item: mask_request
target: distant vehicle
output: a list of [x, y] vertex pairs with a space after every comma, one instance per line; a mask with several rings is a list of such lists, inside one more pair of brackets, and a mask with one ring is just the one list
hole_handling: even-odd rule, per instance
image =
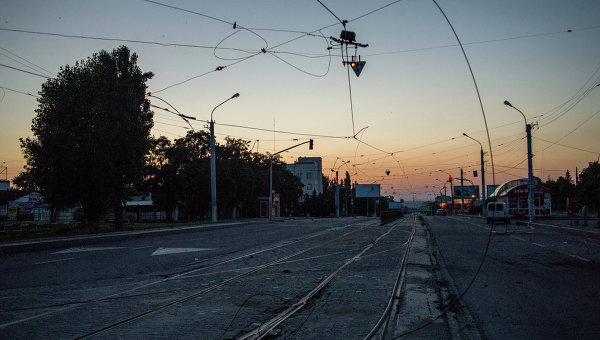
[[507, 224], [510, 223], [510, 217], [509, 212], [507, 208], [506, 203], [502, 202], [490, 202], [487, 204], [486, 215], [486, 221], [489, 225], [493, 221], [501, 221]]
[[444, 209], [437, 209], [436, 211], [436, 215], [439, 216], [445, 216], [446, 214]]

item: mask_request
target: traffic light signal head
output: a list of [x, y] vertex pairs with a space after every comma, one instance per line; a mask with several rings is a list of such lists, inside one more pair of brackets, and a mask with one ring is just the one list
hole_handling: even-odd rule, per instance
[[309, 142], [309, 150], [313, 150], [313, 139], [310, 139]]
[[450, 174], [449, 177], [448, 181], [451, 182], [452, 182], [452, 177]]

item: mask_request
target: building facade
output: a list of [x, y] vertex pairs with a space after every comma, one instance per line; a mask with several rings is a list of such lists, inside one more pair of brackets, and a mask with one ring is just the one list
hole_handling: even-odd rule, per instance
[[[314, 191], [318, 195], [323, 193], [322, 172], [322, 157], [300, 157], [292, 164], [287, 164], [287, 169], [299, 178], [303, 184], [303, 196], [307, 195], [311, 196]], [[299, 200], [303, 201], [304, 197]]]

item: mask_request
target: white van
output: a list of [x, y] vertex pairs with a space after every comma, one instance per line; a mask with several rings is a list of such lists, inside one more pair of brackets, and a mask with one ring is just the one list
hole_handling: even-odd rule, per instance
[[486, 215], [486, 221], [489, 225], [493, 221], [502, 221], [507, 224], [510, 223], [510, 219], [509, 212], [507, 208], [506, 203], [502, 202], [490, 202], [487, 204]]

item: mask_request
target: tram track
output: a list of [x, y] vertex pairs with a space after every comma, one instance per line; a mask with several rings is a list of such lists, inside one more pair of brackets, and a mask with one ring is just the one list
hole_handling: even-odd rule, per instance
[[[287, 320], [291, 318], [304, 308], [323, 291], [340, 272], [353, 263], [364, 257], [364, 254], [370, 250], [379, 243], [382, 239], [390, 234], [401, 222], [397, 221], [385, 232], [381, 233], [379, 237], [369, 243], [353, 256], [345, 260], [342, 265], [329, 274], [326, 278], [321, 281], [309, 292], [287, 308], [272, 318], [264, 322], [259, 326], [252, 330], [238, 337], [237, 340], [247, 340], [251, 339], [256, 340], [268, 337], [273, 337], [277, 336], [276, 328]], [[406, 247], [401, 263], [401, 268], [400, 272], [403, 273], [403, 269], [405, 265], [407, 256], [412, 238], [415, 230], [414, 224], [408, 240], [402, 245]], [[393, 291], [394, 293], [390, 299], [391, 302], [398, 291], [397, 286], [401, 284], [401, 278], [397, 279]]]
[[407, 241], [406, 248], [403, 254], [394, 287], [385, 309], [380, 318], [372, 329], [364, 338], [364, 340], [370, 340], [375, 339], [380, 340], [384, 339], [389, 332], [390, 325], [394, 325], [395, 323], [394, 311], [398, 309], [401, 296], [408, 258], [413, 238], [416, 232], [416, 215], [413, 215], [413, 224], [410, 236]]
[[[82, 339], [101, 334], [113, 329], [146, 317], [156, 313], [198, 298], [227, 285], [241, 280], [265, 269], [281, 264], [298, 256], [361, 231], [373, 225], [373, 221], [336, 237], [305, 248], [260, 265], [254, 266], [238, 274], [220, 281], [191, 294], [181, 297], [134, 315], [119, 320], [76, 337], [74, 339]], [[312, 235], [288, 242], [281, 242], [281, 244], [270, 247], [229, 259], [220, 261], [210, 265], [186, 271], [161, 280], [130, 289], [128, 292], [170, 280], [181, 279], [204, 270], [245, 258], [261, 253], [291, 245], [309, 239], [328, 234], [319, 232], [318, 235]], [[352, 226], [347, 224], [346, 226], [333, 228], [327, 231], [341, 230]], [[122, 294], [126, 292], [120, 292], [112, 295]]]
[[[80, 299], [72, 301], [60, 301], [56, 303], [49, 303], [35, 306], [21, 306], [15, 309], [11, 312], [42, 310], [41, 312], [23, 317], [0, 324], [0, 329], [12, 327], [19, 324], [28, 322], [42, 318], [48, 318], [61, 313], [71, 312], [75, 309], [89, 305], [122, 299], [127, 299], [137, 296], [145, 296], [152, 295], [158, 292], [160, 294], [168, 294], [168, 292], [187, 291], [197, 289], [197, 287], [193, 287], [189, 289], [160, 289], [156, 292], [152, 291], [142, 293], [138, 293], [138, 291], [154, 286], [185, 278], [190, 275], [235, 262], [244, 259], [251, 258], [257, 255], [280, 249], [284, 249], [318, 237], [327, 237], [330, 233], [339, 231], [359, 225], [357, 229], [350, 231], [350, 233], [357, 232], [374, 224], [376, 221], [359, 221], [329, 228], [315, 232], [306, 235], [293, 237], [287, 240], [279, 241], [239, 255], [225, 258], [222, 255], [207, 259], [199, 268], [197, 262], [183, 266], [189, 266], [193, 264], [195, 268], [189, 268], [183, 271], [169, 275], [163, 278], [140, 284], [128, 283], [132, 288], [120, 289], [112, 293], [103, 295], [96, 297]], [[103, 290], [102, 286], [96, 286], [94, 290]], [[11, 310], [1, 310], [2, 313], [9, 313]], [[19, 290], [27, 289], [27, 287], [20, 287]], [[19, 297], [10, 297], [14, 299]], [[90, 290], [86, 288], [83, 290]]]

